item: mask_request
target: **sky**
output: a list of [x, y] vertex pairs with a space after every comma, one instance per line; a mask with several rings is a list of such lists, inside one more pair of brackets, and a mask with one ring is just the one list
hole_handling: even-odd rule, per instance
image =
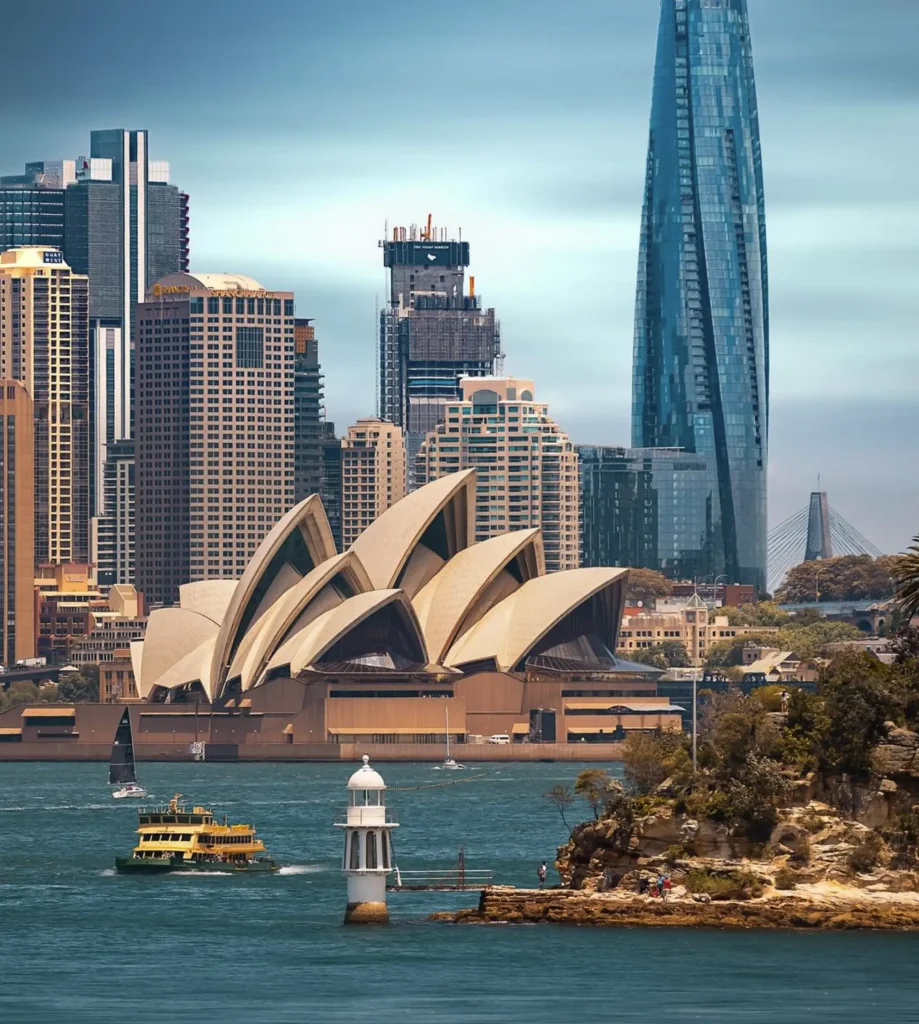
[[[171, 162], [171, 180], [191, 194], [191, 269], [248, 273], [269, 288], [295, 290], [298, 315], [315, 317], [329, 418], [343, 427], [375, 411], [376, 307], [386, 294], [379, 241], [387, 225], [420, 223], [428, 216], [470, 242], [475, 287], [500, 318], [507, 372], [536, 379], [536, 392], [576, 443], [629, 445], [630, 385], [638, 238], [659, 3], [655, 0], [486, 0], [427, 5], [401, 0], [159, 0], [151, 5], [110, 0], [4, 6], [0, 58], [7, 86], [0, 110], [0, 171], [15, 174], [25, 161], [87, 154], [90, 129], [148, 128], [152, 158]], [[833, 507], [885, 552], [901, 551], [919, 529], [919, 84], [919, 0], [749, 0], [766, 188], [771, 330], [770, 525], [777, 524], [804, 506], [819, 477]], [[25, 85], [11, 102], [11, 82]]]

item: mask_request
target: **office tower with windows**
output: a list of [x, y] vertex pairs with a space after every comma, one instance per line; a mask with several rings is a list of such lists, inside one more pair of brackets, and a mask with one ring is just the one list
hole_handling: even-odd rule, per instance
[[26, 163], [24, 174], [0, 176], [0, 251], [15, 247], [36, 246], [63, 247], [64, 235], [64, 188], [75, 179], [75, 161], [42, 162]]
[[443, 419], [446, 403], [460, 399], [460, 377], [494, 375], [500, 348], [499, 326], [493, 309], [483, 309], [480, 297], [475, 294], [474, 277], [469, 278], [468, 295], [465, 286], [465, 269], [469, 264], [469, 242], [448, 239], [445, 230], [432, 227], [430, 216], [425, 229], [394, 227], [392, 239], [381, 242], [385, 265], [389, 271], [389, 293], [387, 305], [380, 314], [380, 338], [378, 404], [381, 417], [403, 427], [406, 445], [409, 489], [413, 489], [414, 460], [423, 438]]
[[709, 497], [711, 472], [706, 457], [676, 449], [636, 449], [580, 445], [577, 449], [579, 460], [581, 512], [581, 564], [587, 566], [611, 565], [651, 568], [677, 579], [712, 580], [714, 527]]
[[88, 279], [71, 271], [58, 248], [26, 247], [0, 252], [0, 378], [21, 381], [32, 400], [34, 415], [34, 563], [87, 562], [89, 553], [88, 310]]
[[9, 668], [19, 659], [33, 657], [35, 653], [34, 542], [34, 411], [31, 396], [21, 380], [0, 379], [0, 662]]
[[127, 579], [133, 580], [135, 561], [135, 444], [133, 439], [113, 442], [108, 445], [107, 457], [104, 469], [107, 501], [106, 513], [96, 520], [97, 536], [96, 547], [100, 569], [96, 570], [99, 586], [125, 585]]
[[291, 292], [268, 291], [250, 277], [233, 274], [174, 274], [153, 284], [137, 311], [135, 431], [136, 455], [136, 585], [151, 604], [175, 603], [180, 585], [193, 580], [239, 577], [268, 530], [294, 505], [294, 298]]
[[[91, 515], [118, 517], [117, 494], [106, 495], [105, 483], [116, 478], [104, 470], [109, 445], [132, 438], [132, 368], [134, 309], [152, 283], [164, 276], [188, 270], [188, 197], [168, 182], [169, 165], [149, 159], [147, 132], [117, 129], [91, 132], [90, 156], [76, 160], [75, 180], [65, 191], [64, 254], [73, 269], [90, 277], [92, 472]], [[96, 551], [100, 572], [120, 583], [133, 582], [133, 567], [122, 565], [117, 571]], [[115, 529], [115, 523], [97, 524], [98, 536]], [[117, 459], [124, 461], [123, 445]]]
[[549, 416], [547, 405], [535, 401], [533, 381], [513, 378], [462, 378], [462, 399], [445, 405], [445, 421], [428, 434], [417, 457], [416, 475], [418, 486], [460, 469], [476, 468], [475, 540], [480, 541], [511, 530], [539, 527], [542, 531], [547, 572], [578, 567], [579, 558], [579, 490], [577, 453], [564, 431]]
[[311, 320], [297, 318], [294, 324], [294, 375], [295, 495], [297, 502], [312, 494], [320, 494], [322, 479], [322, 378], [318, 355], [318, 343]]
[[406, 455], [402, 429], [392, 423], [375, 418], [363, 418], [349, 428], [346, 436], [341, 439], [341, 527], [343, 548], [350, 547], [361, 533], [377, 518], [406, 494]]
[[640, 243], [633, 369], [633, 446], [676, 448], [704, 457], [709, 473], [708, 487], [698, 487], [699, 498], [710, 508], [713, 527], [712, 571], [738, 582], [766, 586], [766, 484], [769, 398], [769, 343], [765, 212], [758, 118], [746, 0], [663, 0], [657, 53]]

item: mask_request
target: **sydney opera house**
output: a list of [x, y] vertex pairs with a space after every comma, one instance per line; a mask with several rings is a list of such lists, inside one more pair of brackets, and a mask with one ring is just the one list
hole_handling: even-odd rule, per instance
[[679, 711], [657, 695], [651, 669], [618, 661], [614, 655], [629, 570], [620, 568], [579, 568], [546, 575], [540, 530], [526, 528], [473, 543], [475, 471], [470, 469], [440, 478], [403, 498], [372, 523], [346, 552], [337, 553], [320, 498], [311, 495], [273, 526], [239, 580], [210, 579], [182, 585], [179, 605], [152, 611], [144, 640], [132, 644], [131, 659], [140, 703], [132, 706], [136, 746], [149, 756], [165, 756], [192, 740], [203, 741], [217, 757], [353, 756], [354, 750], [384, 746], [392, 756], [437, 755], [448, 731], [453, 742], [470, 744], [501, 734], [518, 743], [603, 743], [621, 739], [629, 729], [679, 728]]

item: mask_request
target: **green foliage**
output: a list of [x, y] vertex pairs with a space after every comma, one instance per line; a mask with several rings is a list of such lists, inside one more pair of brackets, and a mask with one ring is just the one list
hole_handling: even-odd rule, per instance
[[677, 640], [666, 640], [647, 648], [627, 652], [625, 656], [628, 660], [658, 668], [664, 671], [673, 667], [687, 667], [691, 664], [685, 644]]
[[742, 900], [759, 897], [763, 891], [762, 883], [751, 872], [739, 870], [728, 873], [717, 873], [701, 868], [695, 868], [688, 873], [685, 881], [686, 889], [692, 893], [704, 893], [710, 895], [713, 900]]
[[97, 665], [85, 665], [77, 672], [68, 673], [61, 676], [58, 683], [59, 699], [71, 703], [82, 703], [97, 702], [99, 698], [99, 670]]
[[574, 792], [588, 803], [596, 820], [599, 820], [601, 813], [606, 807], [611, 778], [606, 771], [596, 768], [589, 768], [580, 772], [575, 782]]
[[750, 695], [760, 702], [767, 712], [777, 712], [781, 711], [781, 696], [783, 692], [791, 693], [791, 685], [787, 686], [783, 684], [768, 684], [752, 691]]
[[919, 810], [915, 807], [910, 810], [903, 812], [894, 818], [883, 831], [883, 836], [895, 854], [894, 865], [898, 867], [914, 868], [919, 867]]
[[738, 606], [727, 606], [718, 610], [719, 614], [726, 615], [731, 625], [774, 627], [779, 627], [787, 624], [790, 620], [788, 613], [780, 609], [774, 601], [762, 601]]
[[650, 733], [633, 732], [628, 735], [623, 746], [622, 757], [626, 782], [631, 793], [642, 796], [651, 795], [666, 779], [678, 776], [680, 781], [688, 781], [688, 775], [691, 771], [691, 760], [688, 750], [689, 740], [684, 734], [672, 732]]
[[868, 555], [847, 555], [834, 558], [804, 562], [790, 569], [781, 587], [776, 593], [776, 600], [780, 603], [797, 603], [814, 601], [819, 588], [819, 598], [823, 601], [833, 601], [889, 598], [893, 592], [892, 579], [898, 571], [898, 565], [901, 560], [895, 556], [883, 556], [876, 559]]
[[786, 867], [782, 867], [776, 874], [775, 879], [775, 888], [779, 890], [795, 890], [797, 882], [797, 876], [795, 872]]
[[894, 570], [894, 575], [896, 582], [896, 598], [899, 610], [907, 624], [913, 616], [919, 614], [919, 533], [913, 539], [913, 544], [908, 548], [906, 553], [898, 558]]
[[820, 673], [819, 688], [826, 720], [825, 733], [813, 737], [817, 741], [822, 767], [846, 774], [865, 774], [871, 769], [871, 754], [874, 748], [886, 735], [885, 722], [902, 715], [902, 708], [898, 705], [889, 667], [863, 652], [852, 652], [838, 658]]
[[58, 687], [52, 683], [47, 683], [40, 687], [30, 681], [19, 681], [11, 684], [8, 689], [0, 689], [0, 712], [4, 711], [11, 707], [32, 704], [55, 702], [59, 700]]
[[658, 597], [666, 597], [672, 593], [673, 587], [671, 581], [657, 571], [645, 568], [629, 569], [629, 575], [626, 591], [626, 603], [631, 606], [640, 603], [645, 606], [652, 605]]
[[845, 623], [821, 621], [809, 624], [798, 623], [795, 619], [790, 619], [788, 624], [771, 633], [752, 633], [719, 641], [711, 645], [707, 653], [706, 666], [712, 668], [722, 668], [742, 665], [744, 648], [747, 644], [794, 652], [799, 658], [807, 660], [826, 655], [829, 644], [862, 638], [863, 634], [854, 626]]

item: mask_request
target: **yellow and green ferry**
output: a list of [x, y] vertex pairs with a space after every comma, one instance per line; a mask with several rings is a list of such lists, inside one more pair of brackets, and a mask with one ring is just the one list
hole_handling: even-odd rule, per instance
[[189, 809], [179, 803], [182, 794], [176, 794], [165, 807], [138, 809], [139, 826], [137, 830], [140, 840], [130, 857], [116, 857], [115, 868], [120, 873], [216, 872], [275, 872], [279, 867], [266, 853], [264, 843], [256, 837], [255, 828], [246, 824], [232, 825], [215, 821], [213, 810], [197, 805]]

